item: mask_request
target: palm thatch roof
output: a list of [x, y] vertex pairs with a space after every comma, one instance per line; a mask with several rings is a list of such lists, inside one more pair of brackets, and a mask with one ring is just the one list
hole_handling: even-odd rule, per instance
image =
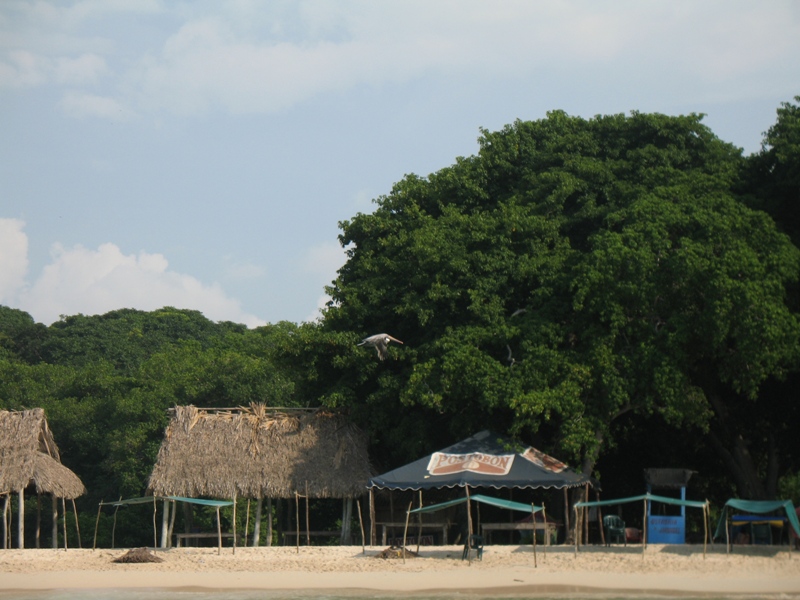
[[260, 403], [236, 409], [201, 409], [191, 406], [174, 407], [148, 486], [150, 492], [158, 496], [209, 497], [225, 498], [250, 497], [290, 498], [297, 492], [318, 498], [350, 498], [363, 495], [372, 472], [369, 464], [366, 439], [362, 432], [341, 415], [323, 410], [271, 409]]
[[40, 408], [21, 411], [0, 411], [0, 493], [15, 492], [26, 488], [31, 484], [35, 485], [37, 493], [48, 493], [60, 498], [73, 499], [87, 492], [79, 477], [60, 462], [60, 454], [46, 419], [44, 410]]

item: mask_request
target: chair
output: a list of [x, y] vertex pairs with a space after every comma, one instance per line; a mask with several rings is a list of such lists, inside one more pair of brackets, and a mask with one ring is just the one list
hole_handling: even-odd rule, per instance
[[605, 535], [606, 545], [608, 546], [616, 540], [617, 543], [621, 542], [627, 545], [625, 522], [618, 515], [606, 515], [603, 519], [603, 524]]
[[462, 560], [467, 559], [471, 550], [477, 550], [477, 559], [482, 561], [483, 543], [483, 537], [479, 535], [474, 534], [469, 536], [468, 543], [465, 543], [462, 555]]
[[751, 523], [751, 536], [752, 544], [761, 545], [772, 545], [772, 531], [770, 523]]

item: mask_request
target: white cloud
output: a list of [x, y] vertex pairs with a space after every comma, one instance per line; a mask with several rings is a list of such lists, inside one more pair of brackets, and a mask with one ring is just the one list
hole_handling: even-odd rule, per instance
[[98, 81], [101, 76], [108, 74], [108, 68], [104, 59], [96, 54], [87, 54], [82, 55], [77, 58], [60, 57], [56, 60], [55, 69], [56, 79], [59, 83], [76, 84], [94, 83]]
[[333, 241], [329, 241], [309, 247], [303, 260], [304, 271], [321, 276], [324, 279], [326, 284], [335, 278], [337, 272], [345, 263], [347, 258], [344, 250], [338, 242]]
[[28, 266], [27, 254], [28, 250], [28, 239], [23, 230], [25, 222], [15, 219], [6, 219], [0, 218], [0, 303], [9, 304], [14, 302], [19, 292], [23, 289]]
[[168, 306], [197, 310], [213, 321], [232, 321], [252, 327], [263, 325], [265, 321], [244, 311], [238, 301], [229, 297], [218, 284], [208, 285], [191, 276], [169, 270], [167, 260], [163, 255], [141, 252], [137, 255], [125, 255], [115, 244], [106, 243], [93, 250], [78, 245], [68, 249], [56, 243], [52, 249], [50, 262], [32, 284], [26, 285], [28, 240], [21, 220], [0, 218], [0, 303], [14, 306], [29, 313], [39, 322], [50, 324], [62, 315], [85, 314], [100, 314], [122, 308], [132, 308], [149, 311]]
[[[337, 276], [338, 270], [345, 264], [347, 257], [344, 250], [338, 242], [328, 242], [309, 247], [303, 260], [303, 267], [305, 271], [319, 277], [320, 284], [324, 286], [329, 285]], [[327, 294], [323, 294], [318, 297], [316, 309], [304, 320], [309, 321], [317, 321], [321, 316], [321, 312], [325, 307], [330, 298]]]
[[65, 93], [60, 102], [60, 106], [64, 112], [70, 116], [80, 118], [92, 116], [109, 119], [126, 120], [134, 116], [128, 109], [113, 98], [72, 90]]
[[[636, 82], [666, 72], [688, 73], [698, 87], [730, 82], [743, 74], [780, 71], [799, 49], [800, 29], [792, 0], [761, 3], [720, 0], [701, 3], [674, 1], [599, 3], [587, 0], [550, 3], [510, 0], [500, 3], [462, 0], [382, 2], [366, 1], [332, 2], [321, 0], [290, 3], [237, 2], [164, 4], [156, 2], [85, 0], [65, 6], [43, 3], [24, 4], [9, 12], [17, 18], [0, 19], [0, 37], [8, 51], [0, 56], [0, 85], [22, 88], [54, 82], [64, 85], [96, 84], [101, 76], [110, 79], [117, 104], [190, 116], [220, 110], [235, 113], [276, 113], [327, 92], [338, 92], [362, 85], [373, 86], [402, 83], [429, 76], [445, 77], [469, 72], [473, 78], [510, 78], [529, 81], [545, 71], [570, 72], [606, 66]], [[124, 39], [124, 22], [134, 12], [155, 25], [153, 36]], [[97, 109], [69, 114], [108, 116], [108, 110]], [[748, 94], [739, 86], [731, 84], [727, 94]], [[86, 35], [93, 29], [105, 35]]]

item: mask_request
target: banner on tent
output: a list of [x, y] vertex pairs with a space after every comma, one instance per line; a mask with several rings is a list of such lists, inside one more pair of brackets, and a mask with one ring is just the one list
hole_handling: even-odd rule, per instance
[[434, 452], [431, 456], [427, 469], [431, 476], [446, 475], [467, 471], [487, 475], [495, 475], [502, 476], [508, 474], [512, 466], [514, 458], [514, 454], [500, 455], [485, 454], [478, 452], [466, 454], [454, 454], [438, 452]]

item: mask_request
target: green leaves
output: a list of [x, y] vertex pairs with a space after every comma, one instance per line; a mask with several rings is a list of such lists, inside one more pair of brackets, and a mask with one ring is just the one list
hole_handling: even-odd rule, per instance
[[[585, 120], [558, 111], [539, 121], [518, 121], [498, 132], [481, 132], [480, 153], [426, 178], [408, 176], [378, 202], [375, 212], [342, 224], [342, 242], [351, 244], [350, 259], [329, 291], [335, 300], [322, 326], [329, 331], [390, 331], [406, 342], [400, 363], [381, 371], [380, 389], [396, 389], [404, 406], [451, 416], [457, 428], [484, 428], [488, 423], [507, 431], [549, 435], [548, 442], [579, 457], [594, 456], [620, 416], [632, 412], [704, 426], [710, 415], [697, 365], [713, 365], [716, 381], [752, 396], [767, 377], [792, 366], [798, 339], [797, 318], [785, 306], [785, 289], [797, 276], [797, 252], [763, 215], [746, 208], [732, 192], [743, 162], [739, 149], [716, 138], [697, 115], [676, 117], [654, 114], [611, 115]], [[355, 400], [369, 402], [374, 393], [368, 379], [353, 386]]]

